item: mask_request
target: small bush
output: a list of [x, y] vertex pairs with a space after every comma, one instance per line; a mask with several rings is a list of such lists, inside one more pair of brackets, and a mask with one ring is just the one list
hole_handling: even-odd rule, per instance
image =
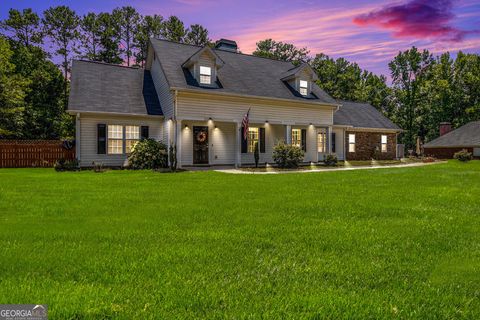
[[327, 154], [324, 159], [324, 164], [327, 166], [336, 166], [338, 161], [336, 154]]
[[168, 166], [167, 155], [167, 147], [164, 143], [157, 141], [153, 139], [145, 139], [136, 143], [133, 148], [128, 158], [128, 164], [129, 168], [134, 169], [152, 169], [165, 168]]
[[273, 155], [273, 159], [278, 166], [282, 168], [296, 168], [303, 159], [304, 158], [304, 154], [303, 150], [299, 147], [291, 145], [286, 144], [286, 143], [282, 141], [274, 146]]
[[465, 149], [464, 149], [460, 151], [455, 153], [453, 158], [463, 162], [467, 162], [473, 159], [473, 155]]
[[67, 160], [63, 158], [59, 159], [55, 162], [54, 167], [55, 170], [60, 172], [65, 171], [75, 171], [79, 170], [79, 161], [76, 159], [71, 160]]

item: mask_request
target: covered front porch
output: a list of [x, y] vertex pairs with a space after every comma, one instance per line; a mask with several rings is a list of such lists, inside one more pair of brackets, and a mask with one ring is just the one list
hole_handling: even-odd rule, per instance
[[246, 142], [243, 138], [243, 128], [240, 121], [230, 121], [223, 119], [216, 119], [210, 118], [201, 120], [185, 119], [174, 121], [170, 120], [167, 125], [170, 137], [169, 141], [175, 143], [177, 148], [177, 162], [180, 167], [193, 166], [214, 166], [233, 165], [237, 167], [254, 165], [254, 155], [255, 143], [259, 144], [259, 164], [273, 163], [273, 148], [280, 141], [300, 146], [305, 152], [304, 163], [316, 163], [323, 160], [325, 154], [334, 152], [339, 148], [343, 149], [343, 130], [338, 131], [330, 126], [324, 124], [304, 123], [283, 123], [267, 121], [260, 121], [250, 120]]

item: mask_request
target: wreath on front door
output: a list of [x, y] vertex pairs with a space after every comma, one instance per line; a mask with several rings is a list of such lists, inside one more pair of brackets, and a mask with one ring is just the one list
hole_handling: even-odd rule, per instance
[[202, 131], [201, 131], [197, 134], [196, 138], [198, 142], [202, 143], [206, 141], [207, 137], [207, 136], [206, 132]]

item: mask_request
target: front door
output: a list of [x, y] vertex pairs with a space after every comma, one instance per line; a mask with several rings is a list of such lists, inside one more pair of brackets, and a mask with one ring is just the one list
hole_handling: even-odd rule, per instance
[[193, 164], [209, 164], [208, 155], [208, 126], [193, 126]]

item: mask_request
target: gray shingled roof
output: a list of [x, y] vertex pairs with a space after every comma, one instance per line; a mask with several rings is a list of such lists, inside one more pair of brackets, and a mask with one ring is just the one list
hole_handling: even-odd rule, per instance
[[[221, 84], [221, 88], [215, 89], [216, 92], [286, 99], [298, 101], [323, 103], [336, 104], [336, 101], [316, 85], [313, 86], [313, 92], [318, 99], [307, 99], [294, 94], [281, 79], [287, 71], [291, 70], [295, 66], [291, 63], [221, 50], [212, 49], [225, 63], [218, 71], [218, 78]], [[202, 47], [176, 43], [164, 40], [152, 39], [151, 42], [158, 58], [165, 73], [168, 82], [171, 88], [181, 88], [198, 90], [203, 91], [212, 89], [205, 89], [188, 83], [181, 65]]]
[[73, 62], [72, 69], [71, 87], [68, 108], [71, 111], [98, 112], [123, 113], [145, 115], [162, 115], [162, 111], [160, 105], [153, 83], [150, 73], [144, 69], [127, 67], [95, 62], [77, 60]]
[[473, 121], [446, 134], [425, 144], [424, 147], [426, 148], [439, 147], [480, 147], [480, 121]]
[[371, 128], [386, 129], [401, 130], [399, 127], [387, 118], [373, 106], [368, 103], [357, 102], [338, 100], [338, 102], [342, 105], [339, 110], [334, 113], [334, 125], [345, 125], [360, 128]]

